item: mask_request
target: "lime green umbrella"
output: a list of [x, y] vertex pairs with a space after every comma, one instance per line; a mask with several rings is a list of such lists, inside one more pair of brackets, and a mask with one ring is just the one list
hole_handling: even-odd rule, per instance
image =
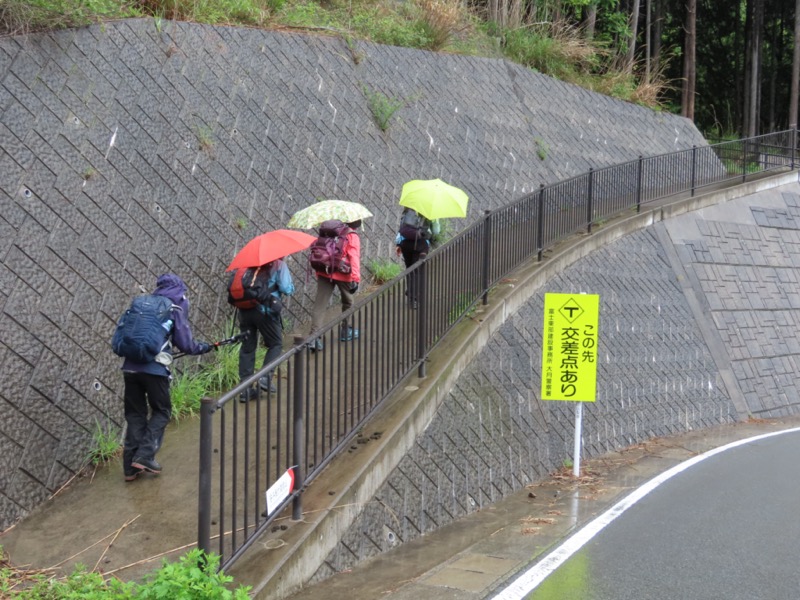
[[431, 180], [413, 180], [406, 183], [403, 187], [399, 204], [412, 209], [431, 220], [455, 217], [465, 217], [468, 200], [467, 194], [462, 190], [437, 179]]
[[364, 205], [355, 202], [333, 199], [318, 202], [295, 213], [287, 223], [287, 227], [299, 229], [312, 229], [317, 227], [324, 221], [336, 219], [348, 223], [374, 216]]

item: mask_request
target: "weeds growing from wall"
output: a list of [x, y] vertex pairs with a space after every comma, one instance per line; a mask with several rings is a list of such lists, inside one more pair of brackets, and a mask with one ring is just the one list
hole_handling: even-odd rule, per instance
[[214, 143], [213, 131], [210, 127], [203, 125], [197, 125], [195, 128], [195, 135], [198, 141], [199, 149], [209, 154], [212, 154]]
[[534, 141], [536, 148], [536, 152], [539, 159], [543, 161], [548, 157], [549, 147], [545, 141], [541, 138], [537, 136]]
[[87, 457], [87, 461], [92, 465], [96, 466], [107, 462], [118, 455], [121, 445], [121, 430], [113, 425], [110, 421], [103, 425], [97, 420], [95, 420], [95, 428], [92, 434], [92, 446]]
[[362, 86], [362, 90], [366, 99], [374, 120], [376, 124], [381, 131], [385, 132], [389, 129], [390, 123], [396, 112], [405, 105], [406, 100], [390, 97], [379, 91], [372, 91], [366, 86]]
[[359, 50], [356, 40], [349, 34], [342, 35], [342, 37], [348, 50], [355, 65], [359, 65], [365, 57], [364, 53]]

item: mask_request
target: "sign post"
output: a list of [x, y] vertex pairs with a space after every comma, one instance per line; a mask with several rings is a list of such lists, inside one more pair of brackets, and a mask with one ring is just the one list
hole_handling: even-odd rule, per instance
[[582, 402], [594, 402], [596, 398], [596, 376], [599, 312], [599, 295], [585, 294], [546, 293], [544, 307], [544, 336], [542, 350], [542, 371], [541, 400], [563, 400], [577, 402], [575, 416], [575, 435], [573, 461], [573, 476], [580, 476], [580, 459], [582, 428]]

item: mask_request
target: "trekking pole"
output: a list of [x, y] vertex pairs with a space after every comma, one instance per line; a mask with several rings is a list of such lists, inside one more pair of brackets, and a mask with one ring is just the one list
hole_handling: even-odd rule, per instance
[[234, 344], [245, 340], [249, 336], [249, 332], [244, 332], [233, 336], [216, 342], [211, 345], [215, 348], [221, 346]]
[[[233, 344], [238, 343], [244, 340], [249, 336], [249, 332], [244, 332], [234, 336], [220, 340], [209, 345], [215, 350], [221, 346], [224, 346]], [[172, 355], [172, 359], [179, 358], [184, 356], [188, 353], [183, 352]]]

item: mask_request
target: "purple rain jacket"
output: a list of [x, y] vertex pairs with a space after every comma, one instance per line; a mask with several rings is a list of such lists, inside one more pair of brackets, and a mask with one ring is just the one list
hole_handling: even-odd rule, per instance
[[[186, 296], [187, 287], [184, 281], [177, 275], [170, 273], [159, 275], [153, 294], [166, 297], [173, 302], [172, 313], [173, 326], [170, 335], [172, 343], [180, 351], [190, 355], [202, 354], [208, 351], [208, 345], [194, 340], [188, 321], [189, 302]], [[170, 371], [166, 366], [154, 361], [147, 363], [137, 363], [125, 358], [122, 367], [122, 371], [152, 374], [162, 376], [170, 376]], [[165, 351], [170, 352], [169, 344]]]

